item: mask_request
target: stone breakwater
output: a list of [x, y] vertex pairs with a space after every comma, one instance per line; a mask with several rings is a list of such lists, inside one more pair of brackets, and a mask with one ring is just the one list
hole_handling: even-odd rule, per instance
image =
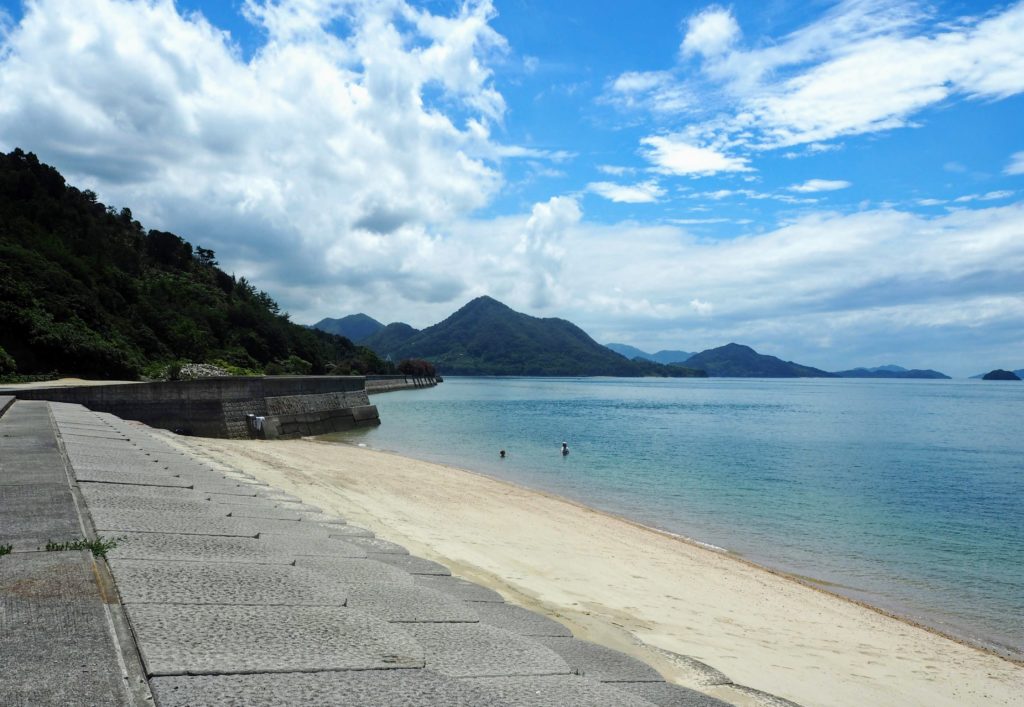
[[[369, 402], [365, 378], [361, 376], [215, 377], [186, 381], [68, 387], [55, 386], [9, 391], [20, 399], [75, 403], [155, 427], [192, 435], [222, 438], [288, 438], [329, 433], [363, 425], [380, 424], [377, 408]], [[374, 385], [391, 389], [420, 386], [417, 382], [403, 377], [374, 379]]]
[[417, 388], [432, 387], [438, 383], [437, 379], [430, 377], [402, 376], [384, 376], [366, 375], [365, 389], [370, 394]]
[[[561, 623], [504, 602], [497, 592], [452, 576], [447, 567], [409, 554], [408, 550], [262, 483], [247, 473], [179, 448], [172, 435], [72, 404], [17, 401], [0, 418], [0, 519], [12, 552], [0, 558], [0, 704], [209, 705], [225, 704], [498, 705], [721, 706], [723, 702], [666, 682], [649, 666], [625, 655], [575, 638]], [[80, 550], [38, 552], [47, 539], [118, 539], [104, 559]]]

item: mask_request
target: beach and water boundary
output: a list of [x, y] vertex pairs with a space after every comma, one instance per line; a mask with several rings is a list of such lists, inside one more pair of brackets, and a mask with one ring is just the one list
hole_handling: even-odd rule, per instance
[[[434, 391], [378, 399], [386, 425], [333, 438], [467, 469], [562, 496], [658, 529], [697, 540], [790, 575], [813, 578], [818, 586], [1018, 660], [1024, 655], [1024, 576], [1024, 527], [1014, 520], [1024, 516], [1024, 481], [1019, 472], [1024, 445], [1013, 424], [1024, 390], [974, 381], [715, 380], [683, 381], [612, 379], [453, 379]], [[565, 459], [554, 453], [563, 437], [571, 442], [573, 453]], [[497, 447], [508, 447], [509, 459], [498, 459]]]
[[492, 587], [509, 599], [559, 619], [580, 636], [639, 656], [675, 682], [742, 704], [730, 684], [744, 685], [805, 704], [1015, 704], [1024, 685], [1024, 669], [1020, 665], [729, 556], [562, 499], [471, 472], [360, 447], [305, 440], [268, 443], [226, 440], [184, 439], [195, 450], [236, 465], [298, 497], [348, 515], [386, 539], [401, 542], [420, 555], [446, 563], [461, 575]]

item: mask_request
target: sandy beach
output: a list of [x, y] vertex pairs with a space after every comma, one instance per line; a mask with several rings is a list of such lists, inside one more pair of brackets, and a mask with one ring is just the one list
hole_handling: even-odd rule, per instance
[[669, 680], [737, 704], [767, 704], [756, 689], [807, 705], [1019, 705], [1024, 694], [1024, 667], [727, 555], [552, 496], [466, 471], [358, 447], [306, 440], [270, 442], [174, 438], [198, 452], [243, 470], [330, 512], [336, 512], [419, 555], [442, 562], [456, 573], [495, 588], [510, 601], [537, 610], [566, 624], [579, 637], [617, 648], [649, 662]]

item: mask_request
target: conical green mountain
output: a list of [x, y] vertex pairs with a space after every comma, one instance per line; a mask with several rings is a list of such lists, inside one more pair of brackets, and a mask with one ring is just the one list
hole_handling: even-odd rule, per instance
[[752, 377], [775, 378], [813, 377], [837, 377], [836, 375], [819, 369], [781, 360], [776, 357], [760, 354], [750, 347], [734, 343], [730, 343], [724, 346], [703, 351], [687, 359], [686, 366], [703, 370], [711, 377]]
[[[483, 296], [473, 300], [443, 321], [416, 334], [395, 350], [387, 352], [395, 360], [403, 358], [422, 358], [433, 362], [441, 373], [453, 375], [608, 376], [684, 376], [701, 374], [685, 368], [640, 361], [631, 361], [599, 344], [577, 326], [565, 320], [554, 318], [538, 318], [517, 312], [490, 297]], [[386, 355], [382, 349], [376, 349], [381, 355]]]
[[357, 313], [337, 319], [331, 318], [324, 318], [311, 327], [319, 330], [348, 338], [354, 343], [358, 343], [384, 328], [384, 324], [363, 313]]

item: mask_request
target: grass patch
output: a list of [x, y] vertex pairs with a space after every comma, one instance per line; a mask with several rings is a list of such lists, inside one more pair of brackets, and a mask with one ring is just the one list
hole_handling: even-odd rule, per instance
[[0, 556], [6, 555], [11, 553], [13, 549], [13, 545], [0, 545]]
[[125, 539], [122, 537], [107, 539], [99, 537], [93, 540], [76, 540], [59, 543], [48, 541], [45, 547], [45, 551], [59, 551], [90, 550], [94, 556], [105, 558], [108, 551], [115, 548], [120, 540]]

